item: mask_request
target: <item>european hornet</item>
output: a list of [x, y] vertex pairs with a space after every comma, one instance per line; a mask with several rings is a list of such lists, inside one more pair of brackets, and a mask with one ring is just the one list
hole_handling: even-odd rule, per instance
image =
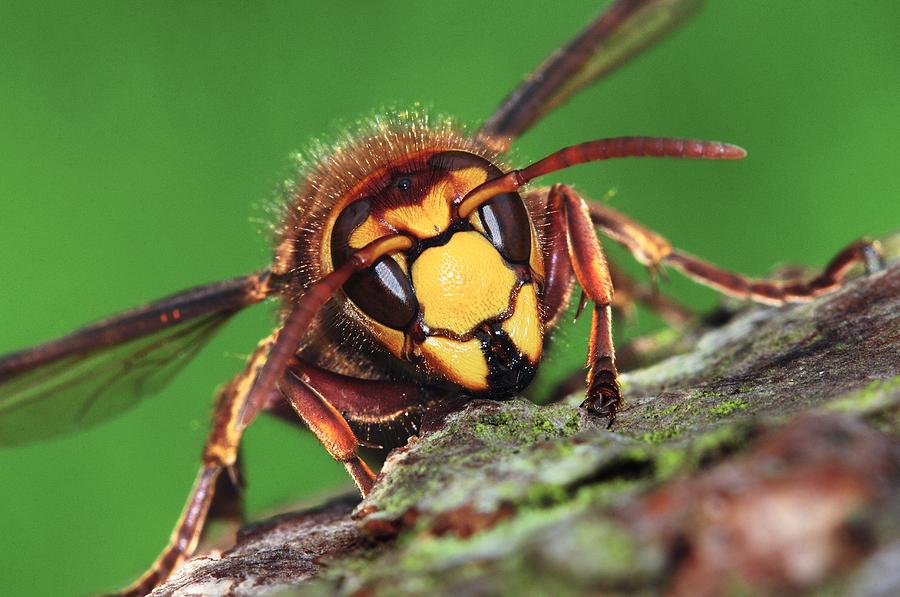
[[[151, 382], [157, 367], [177, 369], [234, 313], [274, 295], [282, 299], [280, 326], [257, 346], [243, 370], [218, 393], [213, 423], [195, 483], [170, 541], [153, 567], [122, 594], [143, 596], [193, 553], [211, 510], [238, 480], [238, 449], [243, 432], [262, 411], [303, 422], [367, 495], [376, 477], [359, 455], [361, 430], [389, 435], [415, 428], [417, 419], [436, 404], [459, 403], [475, 396], [503, 399], [523, 390], [533, 379], [549, 332], [556, 326], [576, 283], [590, 305], [591, 324], [584, 407], [612, 424], [622, 403], [611, 329], [614, 286], [633, 288], [633, 282], [608, 267], [596, 230], [626, 248], [650, 270], [668, 266], [724, 293], [769, 304], [803, 301], [837, 288], [853, 263], [877, 264], [877, 246], [860, 240], [841, 250], [817, 277], [807, 280], [750, 280], [680, 251], [661, 236], [606, 205], [587, 200], [565, 184], [534, 188], [525, 186], [534, 179], [578, 164], [627, 157], [667, 157], [693, 159], [741, 159], [745, 150], [722, 142], [646, 137], [621, 137], [589, 141], [565, 147], [523, 167], [512, 167], [503, 159], [517, 137], [580, 89], [602, 77], [679, 24], [697, 4], [691, 0], [618, 0], [521, 83], [473, 135], [413, 110], [371, 120], [362, 130], [313, 157], [286, 196], [273, 265], [259, 272], [218, 283], [199, 286], [84, 327], [68, 336], [0, 358], [0, 444], [14, 445], [83, 427], [121, 411], [122, 398], [141, 396], [159, 386]], [[47, 419], [62, 394], [70, 407]], [[668, 306], [651, 294], [640, 297], [664, 311]]]

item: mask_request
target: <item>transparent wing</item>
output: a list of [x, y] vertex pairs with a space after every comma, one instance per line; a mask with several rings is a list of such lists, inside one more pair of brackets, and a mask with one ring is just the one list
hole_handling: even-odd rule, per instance
[[0, 358], [0, 446], [17, 445], [52, 437], [94, 425], [120, 414], [163, 387], [202, 349], [220, 327], [238, 310], [263, 299], [268, 292], [268, 272], [198, 287], [101, 321], [54, 341]]
[[167, 384], [208, 341], [229, 316], [220, 314], [199, 319], [125, 344], [89, 354], [74, 354], [42, 367], [17, 376], [0, 386], [0, 445], [15, 445], [48, 438], [94, 425], [118, 415], [137, 404], [142, 397], [151, 395]]
[[485, 122], [478, 134], [481, 140], [497, 151], [506, 151], [514, 140], [546, 114], [582, 88], [607, 74], [674, 29], [698, 9], [703, 0], [618, 0], [602, 13], [585, 29], [550, 57], [506, 97], [494, 114]]

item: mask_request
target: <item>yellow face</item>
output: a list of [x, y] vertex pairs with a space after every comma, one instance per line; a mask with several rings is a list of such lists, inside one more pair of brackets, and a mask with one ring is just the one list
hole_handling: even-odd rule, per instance
[[533, 376], [542, 352], [543, 334], [539, 300], [543, 266], [530, 217], [518, 193], [500, 194], [464, 220], [455, 217], [455, 208], [469, 190], [503, 173], [484, 158], [462, 151], [445, 151], [411, 157], [377, 174], [385, 184], [342, 203], [330, 230], [331, 268], [340, 266], [355, 250], [382, 236], [401, 233], [415, 240], [414, 247], [405, 253], [390, 255], [346, 284], [344, 289], [358, 315], [376, 338], [396, 357], [413, 362], [429, 376], [445, 379], [474, 392], [498, 396], [521, 390]]

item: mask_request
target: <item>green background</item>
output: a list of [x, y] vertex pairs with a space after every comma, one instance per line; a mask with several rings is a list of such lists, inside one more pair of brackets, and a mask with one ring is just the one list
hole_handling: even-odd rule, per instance
[[[0, 19], [0, 353], [58, 336], [88, 321], [192, 285], [245, 273], [265, 265], [270, 255], [264, 206], [289, 169], [288, 154], [380, 108], [421, 103], [471, 124], [478, 123], [522, 76], [597, 13], [596, 1], [555, 4], [535, 0], [510, 4], [485, 2], [163, 3], [1, 3]], [[750, 150], [743, 164], [637, 160], [579, 167], [544, 180], [572, 182], [594, 198], [617, 188], [614, 204], [691, 252], [745, 273], [760, 274], [782, 261], [822, 266], [840, 246], [863, 234], [883, 234], [900, 224], [900, 38], [896, 33], [900, 4], [891, 0], [864, 3], [719, 0], [657, 48], [552, 114], [516, 146], [517, 163], [588, 138], [626, 134], [686, 136], [734, 141]], [[82, 595], [115, 588], [130, 580], [155, 558], [180, 510], [195, 473], [214, 387], [226, 380], [272, 323], [272, 308], [259, 307], [239, 316], [169, 388], [115, 422], [55, 441], [0, 452], [0, 595]], [[308, 435], [272, 420], [261, 420], [245, 436], [249, 510], [257, 517], [279, 504], [351, 488], [343, 472]], [[583, 322], [565, 328], [547, 368], [570, 370], [584, 357]], [[708, 308], [716, 296], [674, 275], [666, 288], [682, 300]], [[656, 322], [642, 312], [636, 324], [618, 324], [619, 340]]]

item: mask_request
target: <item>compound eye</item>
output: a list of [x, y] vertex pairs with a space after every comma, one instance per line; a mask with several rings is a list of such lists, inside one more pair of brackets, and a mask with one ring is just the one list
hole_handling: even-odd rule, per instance
[[[410, 280], [396, 261], [388, 255], [378, 260], [373, 266], [352, 276], [343, 288], [348, 297], [366, 314], [385, 326], [403, 330], [412, 322], [418, 311], [418, 304]], [[347, 206], [337, 219], [332, 231], [331, 247], [333, 267], [337, 268], [345, 263], [355, 251], [349, 244], [350, 237], [355, 229], [368, 218], [371, 208], [371, 201], [367, 199], [360, 199]]]
[[370, 317], [388, 327], [403, 330], [412, 322], [418, 311], [417, 299], [408, 278], [396, 261], [387, 255], [377, 261], [374, 266], [355, 275], [344, 285], [344, 291], [353, 302]]
[[526, 209], [519, 195], [513, 192], [498, 195], [478, 208], [478, 214], [488, 239], [507, 261], [514, 263], [526, 264], [530, 261], [531, 247], [531, 231], [530, 220]]

